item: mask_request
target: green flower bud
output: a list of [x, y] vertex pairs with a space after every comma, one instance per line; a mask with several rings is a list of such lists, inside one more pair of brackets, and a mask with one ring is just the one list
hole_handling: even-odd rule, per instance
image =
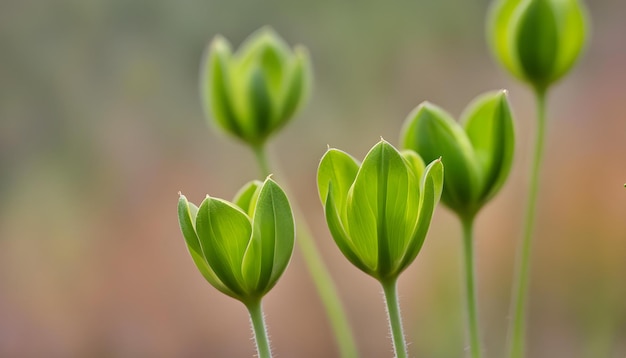
[[505, 68], [518, 78], [533, 85], [536, 90], [543, 91], [551, 84], [555, 82], [567, 73], [577, 60], [586, 40], [587, 16], [582, 2], [578, 0], [496, 0], [492, 6], [488, 23], [488, 38], [495, 55]]
[[395, 278], [412, 263], [422, 246], [431, 220], [434, 209], [440, 198], [443, 181], [443, 166], [439, 160], [434, 161], [426, 167], [420, 157], [412, 151], [400, 152], [387, 142], [381, 141], [371, 149], [361, 164], [348, 154], [336, 149], [329, 149], [320, 162], [317, 179], [320, 198], [325, 208], [325, 216], [332, 235], [337, 245], [349, 261], [364, 272], [380, 281]]
[[482, 206], [496, 194], [505, 181], [510, 171], [514, 152], [514, 133], [513, 120], [505, 90], [481, 95], [470, 104], [462, 117], [463, 126], [459, 125], [450, 115], [438, 107], [426, 102], [421, 104], [410, 114], [405, 123], [401, 139], [403, 147], [417, 151], [426, 161], [441, 158], [446, 167], [446, 176], [442, 196], [443, 203], [463, 218], [472, 218]]
[[180, 196], [178, 207], [179, 224], [192, 259], [205, 279], [218, 290], [246, 304], [261, 298], [273, 287], [288, 265], [294, 246], [294, 221], [291, 208], [285, 193], [272, 179], [268, 178], [262, 183], [255, 180], [242, 188], [231, 203], [221, 199], [207, 197], [201, 204], [199, 208], [189, 202], [184, 195]]
[[308, 96], [311, 78], [308, 52], [303, 46], [295, 46], [293, 52], [282, 39], [270, 28], [262, 28], [250, 36], [233, 55], [229, 42], [219, 35], [214, 38], [203, 61], [203, 73], [201, 80], [202, 100], [207, 114], [211, 113], [216, 125], [227, 133], [253, 146], [262, 146], [267, 138], [288, 122]]

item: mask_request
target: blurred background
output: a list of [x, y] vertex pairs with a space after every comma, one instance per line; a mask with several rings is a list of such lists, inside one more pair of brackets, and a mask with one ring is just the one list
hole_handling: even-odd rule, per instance
[[[251, 152], [215, 131], [204, 120], [198, 94], [198, 75], [203, 48], [219, 32], [236, 45], [260, 26], [271, 25], [291, 44], [304, 43], [312, 54], [316, 82], [310, 103], [271, 144], [272, 157], [306, 213], [345, 304], [363, 357], [389, 357], [392, 351], [379, 284], [349, 264], [334, 245], [325, 224], [314, 181], [317, 164], [329, 144], [361, 158], [381, 136], [395, 144], [406, 115], [426, 99], [458, 116], [470, 99], [487, 90], [508, 88], [517, 122], [518, 146], [512, 176], [502, 191], [477, 219], [477, 244], [480, 311], [487, 357], [503, 357], [516, 243], [520, 236], [534, 118], [534, 103], [528, 90], [508, 77], [491, 58], [484, 37], [484, 19], [489, 0], [388, 1], [188, 0], [5, 0], [0, 3], [0, 357], [252, 357], [255, 351], [244, 306], [218, 292], [203, 280], [190, 259], [178, 227], [176, 209], [179, 189], [197, 203], [207, 194], [230, 199], [241, 185], [259, 175]], [[529, 325], [529, 358], [623, 358], [626, 354], [626, 90], [626, 2], [619, 0], [587, 1], [593, 20], [593, 39], [577, 68], [552, 91], [549, 130], [534, 249]], [[457, 358], [465, 356], [459, 223], [444, 207], [439, 207], [422, 253], [400, 281], [400, 297], [412, 357]], [[274, 350], [277, 357], [337, 357], [328, 323], [298, 251], [284, 276], [264, 302]]]

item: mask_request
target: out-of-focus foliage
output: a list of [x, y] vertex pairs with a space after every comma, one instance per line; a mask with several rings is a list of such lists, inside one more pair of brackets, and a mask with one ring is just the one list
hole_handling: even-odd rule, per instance
[[293, 116], [308, 96], [311, 79], [309, 57], [305, 48], [297, 45], [292, 51], [272, 29], [266, 27], [259, 30], [247, 38], [235, 54], [228, 41], [219, 35], [213, 40], [205, 57], [204, 69], [201, 78], [202, 98], [206, 112], [210, 112], [215, 122], [222, 130], [254, 147], [261, 147], [269, 137], [286, 124]]
[[551, 84], [558, 80], [568, 72], [577, 60], [588, 36], [588, 29], [586, 11], [582, 0], [494, 0], [489, 16], [488, 23], [487, 37], [497, 58], [506, 69], [518, 78], [531, 84], [535, 89], [543, 91]]

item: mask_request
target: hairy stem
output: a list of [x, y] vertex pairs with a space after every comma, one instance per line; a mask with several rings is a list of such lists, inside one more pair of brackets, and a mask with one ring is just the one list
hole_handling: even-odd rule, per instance
[[545, 139], [546, 121], [546, 99], [547, 95], [545, 90], [535, 90], [537, 105], [537, 123], [534, 154], [534, 159], [532, 163], [523, 237], [518, 250], [516, 277], [514, 284], [514, 289], [512, 297], [511, 316], [512, 318], [509, 329], [509, 358], [523, 358], [525, 353], [526, 315], [526, 310], [530, 276], [530, 260], [532, 244], [532, 239], [535, 223], [537, 197], [538, 197], [540, 173]]
[[400, 309], [397, 294], [397, 278], [393, 278], [393, 279], [381, 281], [384, 293], [387, 309], [389, 323], [393, 341], [395, 356], [397, 358], [404, 358], [408, 357], [407, 348], [403, 331]]
[[[326, 315], [329, 320], [342, 358], [354, 358], [358, 357], [358, 353], [351, 328], [348, 322], [348, 319], [331, 276], [325, 265], [303, 214], [298, 205], [292, 200], [292, 206], [297, 224], [296, 226], [297, 234], [297, 244], [304, 259], [319, 296], [326, 311]], [[254, 150], [262, 175], [267, 176], [270, 172], [270, 167], [268, 158], [265, 147], [260, 147]], [[287, 183], [281, 182], [283, 188], [289, 195], [290, 193]], [[276, 168], [273, 168], [277, 176]]]
[[272, 357], [270, 345], [268, 337], [261, 304], [261, 300], [259, 299], [246, 304], [247, 309], [248, 309], [254, 333], [258, 356], [260, 358], [270, 358]]
[[475, 273], [473, 229], [474, 222], [474, 218], [462, 219], [463, 233], [464, 260], [465, 264], [465, 287], [467, 315], [467, 327], [469, 335], [469, 341], [471, 356], [473, 358], [481, 358], [481, 345], [478, 314]]

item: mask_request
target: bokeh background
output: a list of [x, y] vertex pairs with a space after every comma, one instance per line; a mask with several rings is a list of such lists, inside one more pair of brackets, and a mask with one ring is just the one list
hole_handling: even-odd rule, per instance
[[[327, 143], [361, 157], [381, 136], [395, 144], [405, 116], [419, 103], [428, 99], [458, 116], [470, 99], [487, 90], [508, 88], [517, 122], [518, 143], [513, 175], [498, 197], [478, 216], [477, 241], [480, 310], [487, 356], [503, 357], [515, 246], [519, 241], [534, 120], [533, 100], [528, 90], [509, 78], [493, 61], [484, 40], [484, 21], [488, 0], [389, 1], [101, 0], [5, 0], [0, 3], [0, 357], [249, 357], [255, 354], [246, 312], [241, 304], [217, 292], [204, 281], [189, 258], [178, 227], [176, 209], [179, 189], [197, 203], [207, 194], [227, 198], [259, 173], [248, 149], [215, 132], [204, 120], [198, 94], [198, 74], [203, 50], [214, 34], [221, 33], [236, 44], [262, 25], [271, 25], [291, 43], [303, 43], [311, 50], [316, 82], [310, 103], [271, 145], [272, 157], [306, 213], [345, 304], [363, 357], [392, 356], [380, 287], [344, 260], [328, 234], [316, 192], [315, 171]], [[593, 39], [575, 71], [552, 91], [549, 132], [534, 248], [529, 329], [529, 358], [623, 358], [626, 354], [626, 66], [626, 2], [619, 0], [587, 0], [593, 19]], [[460, 262], [460, 230], [457, 220], [441, 206], [420, 256], [400, 281], [401, 303], [413, 357], [458, 358], [465, 355]], [[296, 253], [283, 279], [264, 300], [274, 352], [279, 357], [337, 357], [330, 329], [300, 254]]]

